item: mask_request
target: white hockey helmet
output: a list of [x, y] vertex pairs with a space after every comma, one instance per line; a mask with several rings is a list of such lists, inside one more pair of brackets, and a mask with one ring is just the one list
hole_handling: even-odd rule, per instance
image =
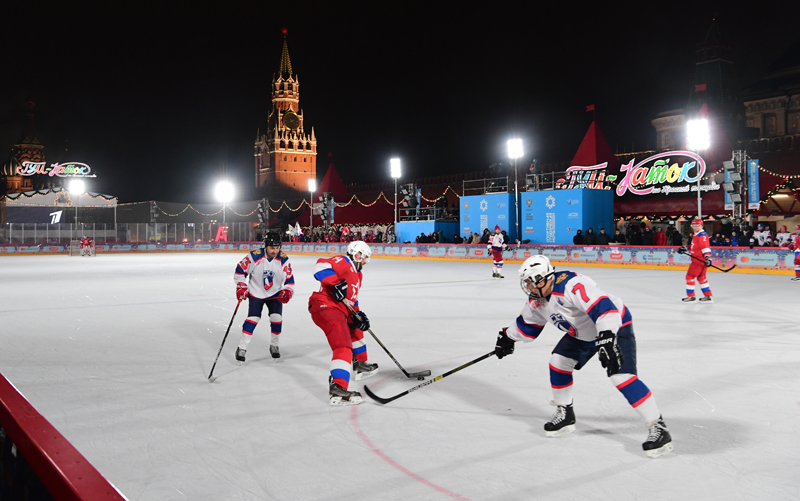
[[[357, 240], [348, 244], [347, 250], [347, 254], [356, 265], [358, 269], [359, 269], [368, 263], [372, 252], [370, 247], [364, 241]], [[361, 259], [357, 262], [356, 255], [361, 252]]]
[[[535, 255], [524, 261], [519, 270], [520, 282], [520, 287], [529, 297], [534, 298], [543, 297], [542, 290], [546, 285], [549, 279], [555, 276], [555, 270], [548, 257], [541, 255]], [[533, 292], [528, 288], [528, 284], [533, 284], [540, 293]]]

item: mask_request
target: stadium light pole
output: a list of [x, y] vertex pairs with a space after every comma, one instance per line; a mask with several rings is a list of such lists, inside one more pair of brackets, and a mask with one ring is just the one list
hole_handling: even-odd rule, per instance
[[[317, 188], [316, 183], [316, 179], [313, 178], [308, 180], [308, 188], [310, 192], [310, 202], [309, 206], [310, 218], [310, 222], [309, 233], [312, 232], [313, 226], [313, 196]], [[309, 240], [313, 235], [309, 234]]]
[[[688, 149], [697, 153], [710, 148], [710, 139], [708, 119], [697, 119], [688, 121], [686, 130], [687, 138], [686, 144]], [[697, 196], [698, 218], [702, 219], [702, 206], [700, 184], [701, 179], [700, 174], [700, 166], [698, 162], [697, 169]]]
[[77, 234], [78, 216], [78, 208], [79, 196], [85, 193], [85, 182], [81, 179], [71, 179], [68, 189], [71, 195], [75, 197], [75, 230]]
[[215, 196], [217, 200], [223, 203], [223, 225], [225, 225], [226, 218], [225, 217], [225, 212], [226, 206], [229, 202], [233, 200], [234, 194], [234, 188], [231, 182], [225, 181], [221, 181], [216, 184], [215, 189]]
[[390, 160], [391, 172], [391, 176], [394, 181], [394, 231], [395, 237], [397, 234], [398, 212], [398, 206], [397, 197], [398, 199], [397, 186], [398, 180], [401, 176], [401, 162], [399, 158], [393, 158]]
[[517, 243], [520, 243], [519, 220], [519, 202], [518, 183], [517, 162], [517, 158], [523, 157], [523, 144], [521, 139], [511, 139], [507, 141], [508, 153], [509, 158], [513, 159], [515, 172], [515, 205], [516, 239]]

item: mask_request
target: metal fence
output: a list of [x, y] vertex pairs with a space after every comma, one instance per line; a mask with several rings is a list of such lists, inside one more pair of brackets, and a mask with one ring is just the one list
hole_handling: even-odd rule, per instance
[[220, 231], [221, 223], [121, 223], [117, 224], [103, 223], [76, 224], [10, 223], [0, 226], [0, 244], [41, 244], [46, 243], [55, 244], [59, 243], [64, 244], [84, 236], [92, 238], [97, 243], [164, 242], [213, 242], [218, 240], [244, 242], [257, 241], [257, 228], [250, 222], [225, 223], [224, 239]]
[[509, 192], [509, 177], [499, 177], [497, 178], [490, 178], [470, 180], [463, 180], [462, 194], [465, 196], [472, 195], [479, 195], [488, 193]]
[[440, 207], [418, 207], [416, 208], [399, 208], [399, 215], [400, 221], [459, 221], [460, 208]]

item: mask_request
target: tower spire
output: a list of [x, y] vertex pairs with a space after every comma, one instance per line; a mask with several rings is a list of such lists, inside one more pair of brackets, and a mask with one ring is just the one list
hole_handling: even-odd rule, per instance
[[287, 35], [288, 30], [284, 27], [282, 30], [284, 37], [282, 53], [280, 67], [280, 71], [281, 75], [288, 74], [290, 77], [292, 74], [292, 70], [291, 63], [288, 50]]

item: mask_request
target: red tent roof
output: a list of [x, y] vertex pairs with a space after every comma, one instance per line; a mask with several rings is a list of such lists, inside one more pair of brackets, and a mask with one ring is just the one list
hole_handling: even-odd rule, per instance
[[346, 188], [337, 170], [332, 162], [331, 162], [323, 179], [318, 189], [318, 193], [330, 192], [336, 201], [342, 203], [346, 202], [350, 198]]
[[570, 166], [580, 166], [587, 167], [603, 163], [608, 161], [608, 168], [611, 173], [619, 173], [619, 163], [598, 125], [593, 121], [590, 125], [574, 157], [570, 163]]

